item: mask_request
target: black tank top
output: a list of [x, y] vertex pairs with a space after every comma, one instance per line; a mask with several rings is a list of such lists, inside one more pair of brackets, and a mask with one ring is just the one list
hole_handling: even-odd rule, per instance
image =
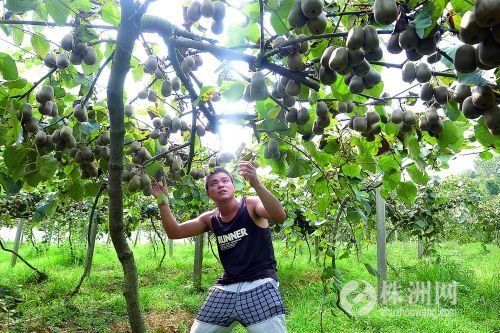
[[215, 235], [220, 259], [224, 269], [224, 273], [216, 283], [223, 284], [228, 284], [254, 280], [269, 277], [277, 280], [276, 271], [276, 262], [269, 228], [262, 228], [255, 224], [250, 215], [247, 209], [245, 198], [243, 196], [241, 204], [235, 217], [230, 222], [223, 222], [220, 217], [220, 213], [218, 209], [215, 210], [211, 218], [212, 228]]

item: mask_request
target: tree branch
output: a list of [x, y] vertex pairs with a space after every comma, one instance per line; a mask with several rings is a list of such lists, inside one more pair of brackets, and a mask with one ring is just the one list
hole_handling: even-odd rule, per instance
[[22, 257], [21, 255], [14, 251], [6, 248], [5, 247], [3, 243], [1, 237], [0, 240], [0, 246], [4, 251], [9, 252], [13, 254], [19, 258], [22, 261], [30, 268], [35, 271], [36, 271], [42, 281], [46, 279], [47, 278], [47, 274], [39, 270], [33, 266]]

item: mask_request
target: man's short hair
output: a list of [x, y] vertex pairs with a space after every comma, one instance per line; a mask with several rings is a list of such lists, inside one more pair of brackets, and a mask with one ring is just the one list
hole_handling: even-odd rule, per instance
[[224, 168], [220, 167], [216, 167], [213, 171], [209, 172], [210, 173], [206, 176], [205, 187], [206, 191], [208, 191], [208, 184], [210, 177], [218, 173], [223, 173], [229, 176], [230, 179], [233, 184], [234, 184], [233, 178], [232, 177], [229, 171]]

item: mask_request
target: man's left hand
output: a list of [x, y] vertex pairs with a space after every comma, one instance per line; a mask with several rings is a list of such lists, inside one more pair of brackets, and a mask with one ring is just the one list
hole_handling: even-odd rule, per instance
[[256, 170], [254, 166], [251, 162], [247, 161], [241, 161], [240, 160], [239, 165], [240, 172], [244, 178], [248, 181], [251, 186], [254, 187], [260, 183], [260, 182], [257, 176]]

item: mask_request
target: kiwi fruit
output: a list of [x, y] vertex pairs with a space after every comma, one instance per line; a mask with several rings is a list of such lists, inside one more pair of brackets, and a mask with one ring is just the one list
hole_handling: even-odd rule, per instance
[[358, 66], [365, 60], [365, 56], [361, 50], [362, 49], [359, 49], [355, 50], [349, 50], [348, 53], [348, 65], [353, 67]]
[[148, 101], [153, 102], [153, 103], [157, 101], [158, 99], [158, 95], [156, 91], [154, 90], [150, 90], [148, 93]]
[[322, 12], [320, 15], [314, 18], [308, 20], [306, 23], [309, 30], [313, 35], [319, 35], [324, 33], [327, 27], [328, 21], [326, 17], [325, 13]]
[[37, 102], [42, 103], [44, 103], [50, 101], [54, 98], [54, 90], [52, 86], [49, 85], [45, 85], [37, 92], [36, 97]]
[[420, 92], [420, 96], [419, 96], [421, 100], [426, 102], [430, 101], [433, 97], [433, 88], [431, 84], [429, 83], [424, 83], [421, 88]]
[[287, 121], [289, 123], [297, 123], [297, 109], [293, 107], [292, 107], [290, 108], [289, 108], [285, 115], [285, 121]]
[[500, 22], [500, 2], [497, 0], [476, 0], [474, 10], [476, 20], [478, 25], [489, 28], [494, 26]]
[[472, 96], [468, 96], [470, 97], [466, 97], [461, 106], [461, 110], [464, 116], [468, 119], [475, 119], [479, 117], [483, 114], [483, 110], [478, 108], [474, 105], [472, 100]]
[[338, 72], [347, 67], [348, 63], [348, 50], [344, 47], [340, 47], [335, 49], [332, 53], [330, 57], [328, 66], [330, 69]]
[[377, 112], [373, 111], [368, 111], [365, 116], [368, 126], [370, 126], [379, 122], [380, 120], [380, 116]]
[[302, 28], [306, 23], [307, 19], [302, 11], [301, 6], [301, 0], [294, 0], [294, 1], [290, 10], [288, 16], [287, 20], [290, 26], [294, 29], [298, 28]]
[[88, 121], [88, 117], [86, 109], [86, 107], [80, 104], [76, 104], [74, 107], [73, 114], [78, 121], [81, 122], [86, 122]]
[[399, 44], [399, 39], [400, 33], [392, 33], [390, 37], [387, 42], [386, 48], [389, 53], [394, 54], [398, 54], [402, 52], [403, 50]]
[[472, 45], [464, 44], [457, 48], [454, 60], [454, 66], [457, 72], [464, 73], [470, 73], [476, 70], [477, 66], [475, 54], [475, 49]]
[[158, 64], [157, 57], [153, 55], [149, 55], [145, 62], [144, 63], [144, 72], [148, 74], [154, 74], [158, 67]]
[[400, 109], [396, 109], [392, 112], [391, 117], [391, 122], [395, 124], [400, 124], [403, 120], [404, 112]]
[[287, 60], [288, 68], [293, 71], [301, 71], [305, 69], [305, 65], [303, 61], [302, 60], [301, 55], [297, 53], [293, 53], [289, 55]]
[[374, 15], [375, 20], [378, 24], [383, 25], [388, 25], [393, 23], [397, 19], [398, 15], [398, 8], [395, 0], [375, 0], [372, 8]]
[[418, 63], [415, 70], [416, 76], [416, 78], [419, 83], [423, 83], [427, 82], [431, 79], [432, 75], [431, 71], [429, 67], [426, 63], [422, 62]]
[[316, 105], [316, 113], [318, 117], [328, 117], [328, 108], [325, 102], [321, 101], [319, 101]]
[[353, 129], [359, 132], [363, 132], [364, 131], [368, 128], [368, 124], [366, 118], [364, 117], [354, 117], [353, 122]]
[[223, 20], [219, 21], [213, 20], [211, 24], [211, 30], [213, 34], [217, 35], [221, 34], [224, 30]]
[[337, 81], [338, 76], [336, 72], [328, 68], [326, 68], [322, 66], [320, 66], [318, 75], [319, 77], [320, 82], [326, 85], [332, 84], [333, 83]]
[[403, 112], [403, 123], [407, 125], [411, 125], [412, 126], [416, 124], [416, 117], [413, 111], [409, 110], [407, 110]]
[[378, 34], [375, 28], [371, 25], [367, 25], [363, 27], [364, 35], [363, 45], [362, 47], [365, 54], [375, 50], [379, 45], [379, 41]]
[[271, 91], [271, 94], [273, 98], [277, 99], [281, 99], [285, 96], [284, 89], [280, 89], [279, 90], [280, 86], [279, 82], [275, 82], [274, 84], [273, 82], [273, 87]]
[[171, 95], [173, 89], [172, 88], [172, 84], [169, 80], [165, 80], [163, 81], [162, 82], [160, 91], [162, 95], [162, 96], [167, 97]]
[[61, 40], [61, 46], [64, 50], [69, 51], [70, 51], [73, 49], [74, 39], [73, 34], [65, 34]]
[[464, 83], [459, 83], [455, 89], [454, 92], [454, 98], [457, 103], [461, 103], [469, 96], [471, 96], [471, 87], [468, 85]]
[[382, 79], [380, 73], [377, 72], [374, 68], [370, 68], [369, 72], [363, 77], [363, 81], [365, 86], [365, 88], [370, 89], [381, 82]]
[[296, 97], [292, 96], [289, 96], [287, 95], [283, 97], [282, 104], [286, 107], [290, 107], [294, 106], [296, 101]]
[[444, 125], [442, 121], [440, 119], [439, 121], [433, 124], [429, 124], [429, 128], [432, 132], [437, 133], [439, 133], [443, 131], [444, 129]]
[[378, 46], [373, 50], [364, 54], [365, 59], [370, 62], [377, 61], [381, 60], [383, 56], [383, 50]]
[[452, 98], [451, 94], [446, 86], [438, 86], [434, 88], [434, 97], [437, 103], [441, 105], [447, 104], [451, 99]]
[[425, 111], [425, 117], [428, 123], [431, 124], [438, 123], [436, 122], [440, 121], [440, 118], [435, 108], [431, 107], [432, 108], [427, 108]]
[[360, 25], [355, 25], [349, 30], [346, 42], [346, 47], [350, 50], [354, 51], [359, 49], [363, 46], [364, 38], [364, 32], [363, 27], [359, 26]]
[[130, 180], [127, 187], [128, 191], [132, 193], [137, 192], [141, 187], [141, 177], [138, 175], [134, 175]]
[[83, 56], [83, 61], [86, 65], [91, 66], [97, 63], [98, 59], [97, 54], [94, 48], [90, 47], [89, 47], [84, 51]]
[[413, 82], [416, 78], [416, 70], [415, 65], [411, 62], [407, 62], [403, 65], [402, 70], [402, 80], [405, 82], [409, 83]]
[[497, 105], [495, 105], [485, 110], [484, 109], [483, 117], [486, 126], [490, 131], [493, 135], [500, 135], [500, 107]]
[[181, 119], [177, 117], [173, 117], [172, 119], [172, 123], [170, 129], [171, 132], [174, 133], [178, 132], [182, 127], [182, 123]]
[[478, 48], [478, 57], [481, 63], [487, 66], [496, 67], [500, 67], [500, 57], [498, 56], [500, 53], [500, 43], [497, 43], [491, 33], [483, 42], [479, 43]]
[[38, 111], [43, 115], [45, 115], [47, 116], [51, 114], [52, 113], [53, 103], [52, 101], [46, 101], [48, 102], [40, 103], [38, 107]]
[[356, 75], [361, 77], [367, 74], [369, 71], [371, 67], [369, 63], [365, 58], [360, 64], [354, 67], [353, 66], [352, 72]]
[[430, 127], [425, 115], [424, 115], [420, 117], [419, 122], [419, 129], [422, 131], [429, 131], [430, 129]]
[[69, 58], [70, 63], [74, 65], [80, 65], [83, 61], [83, 57], [84, 57], [83, 53], [72, 51]]
[[322, 13], [323, 9], [323, 1], [321, 0], [302, 0], [300, 1], [301, 5], [301, 10], [305, 17], [311, 19], [313, 19], [317, 17]]
[[18, 120], [20, 120], [24, 122], [31, 118], [33, 115], [33, 109], [30, 103], [23, 103], [23, 108], [18, 113], [18, 117], [17, 115]]
[[423, 56], [421, 54], [417, 53], [415, 49], [411, 49], [413, 50], [405, 50], [405, 53], [408, 60], [412, 61], [416, 61], [420, 60]]
[[489, 70], [495, 68], [495, 67], [482, 63], [480, 59], [479, 58], [479, 47], [477, 47], [475, 51], [475, 55], [477, 67], [482, 70]]
[[297, 110], [297, 124], [301, 125], [305, 125], [309, 120], [310, 119], [310, 115], [308, 109], [304, 107], [301, 107], [301, 108]]
[[459, 35], [460, 40], [465, 43], [471, 45], [476, 44], [483, 41], [489, 33], [489, 29], [479, 26], [476, 20], [475, 16], [474, 11], [467, 11], [462, 17], [460, 24]]
[[158, 139], [158, 143], [163, 146], [167, 145], [168, 143], [168, 135], [166, 133], [162, 132], [160, 133], [159, 134]]
[[211, 0], [202, 0], [200, 8], [200, 12], [203, 17], [209, 18], [213, 17], [215, 10], [214, 4], [213, 4]]
[[320, 63], [322, 67], [329, 68], [329, 64], [330, 58], [332, 54], [336, 47], [334, 46], [330, 46], [326, 48], [322, 55], [320, 59]]
[[428, 37], [430, 38], [420, 39], [417, 46], [415, 50], [417, 54], [422, 55], [420, 56], [427, 55], [437, 51], [436, 50], [437, 45], [433, 37]]
[[196, 134], [200, 137], [204, 136], [206, 133], [206, 131], [202, 124], [197, 124], [196, 127]]
[[56, 56], [56, 66], [61, 69], [64, 69], [69, 67], [70, 61], [68, 57], [65, 53], [61, 53]]
[[54, 68], [57, 66], [56, 63], [56, 54], [53, 52], [47, 52], [44, 57], [44, 65], [50, 68]]
[[404, 50], [414, 50], [418, 45], [419, 39], [414, 25], [413, 24], [409, 24], [404, 31], [401, 32], [399, 36], [399, 43], [400, 47]]
[[171, 82], [172, 86], [172, 90], [176, 91], [180, 90], [181, 86], [181, 81], [178, 77], [174, 77]]
[[186, 14], [190, 22], [197, 22], [201, 17], [201, 4], [200, 2], [195, 0], [196, 1], [191, 2], [191, 3], [188, 7]]
[[225, 17], [226, 12], [226, 8], [224, 4], [220, 1], [216, 1], [213, 3], [214, 7], [214, 13], [212, 17], [214, 21], [222, 21]]
[[352, 73], [352, 71], [348, 73], [343, 76], [343, 80], [344, 82], [347, 86], [349, 85], [351, 80], [354, 75], [354, 73]]
[[301, 84], [292, 79], [288, 81], [288, 82], [285, 89], [285, 93], [290, 96], [297, 96], [300, 94], [301, 88]]
[[188, 131], [189, 129], [187, 122], [185, 120], [181, 120], [181, 130], [180, 128], [181, 132], [183, 132]]
[[495, 94], [493, 90], [490, 86], [486, 85], [482, 85], [474, 88], [471, 93], [473, 105], [478, 108], [483, 109], [489, 108], [495, 105]]
[[427, 56], [426, 61], [431, 64], [436, 63], [441, 60], [441, 54], [439, 52], [435, 52]]
[[48, 139], [48, 138], [45, 132], [43, 131], [38, 131], [35, 136], [34, 141], [37, 146], [41, 146], [47, 143]]
[[73, 47], [72, 51], [75, 52], [83, 54], [88, 47], [86, 42], [80, 41], [76, 41], [73, 46]]
[[357, 76], [355, 74], [351, 80], [348, 87], [350, 92], [354, 94], [357, 94], [362, 93], [365, 88], [365, 83], [364, 85], [363, 77]]

